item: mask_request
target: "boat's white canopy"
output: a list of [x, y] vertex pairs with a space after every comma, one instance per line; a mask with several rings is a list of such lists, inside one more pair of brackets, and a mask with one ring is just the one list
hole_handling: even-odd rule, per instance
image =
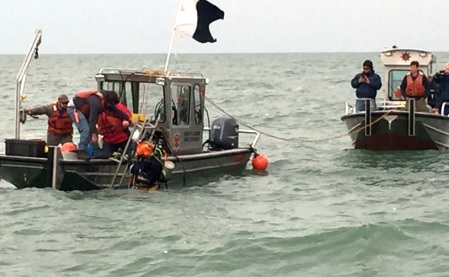
[[431, 52], [422, 50], [412, 49], [405, 49], [394, 48], [387, 50], [380, 52], [380, 57], [381, 61], [385, 67], [409, 67], [412, 61], [418, 61], [421, 67], [426, 67], [431, 64], [436, 62], [436, 58]]

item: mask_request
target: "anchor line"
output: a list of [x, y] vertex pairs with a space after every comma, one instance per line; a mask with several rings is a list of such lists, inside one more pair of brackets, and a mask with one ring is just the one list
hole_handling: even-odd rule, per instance
[[287, 138], [274, 135], [263, 131], [258, 129], [251, 126], [247, 123], [239, 119], [232, 116], [221, 108], [212, 100], [205, 95], [205, 99], [221, 112], [230, 117], [234, 119], [242, 125], [268, 137], [284, 141], [291, 142], [317, 142], [328, 141], [345, 137], [358, 132], [364, 129], [373, 125], [378, 122], [384, 118], [394, 110], [387, 111], [386, 113], [370, 123], [362, 126], [346, 133], [336, 136], [321, 138], [314, 139], [310, 138]]

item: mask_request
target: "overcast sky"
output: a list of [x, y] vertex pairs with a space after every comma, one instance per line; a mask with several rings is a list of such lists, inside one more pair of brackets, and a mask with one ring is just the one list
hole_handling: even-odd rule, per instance
[[[418, 48], [433, 51], [449, 51], [449, 28], [445, 18], [449, 16], [449, 0], [258, 0], [209, 0], [225, 12], [225, 19], [214, 22], [211, 26], [212, 35], [219, 40], [213, 44], [201, 44], [190, 38], [176, 37], [173, 52], [183, 53], [188, 52], [233, 52], [378, 52], [393, 45], [405, 48]], [[40, 28], [43, 32], [43, 42], [39, 52], [44, 54], [111, 53], [166, 53], [179, 0], [0, 0], [0, 54], [21, 54], [26, 53], [33, 38], [34, 30]]]

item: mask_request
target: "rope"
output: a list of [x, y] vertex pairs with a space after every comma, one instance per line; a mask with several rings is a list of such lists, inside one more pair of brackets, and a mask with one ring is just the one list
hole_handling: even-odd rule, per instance
[[213, 105], [213, 106], [226, 115], [234, 119], [244, 126], [260, 133], [266, 136], [276, 139], [289, 142], [319, 142], [328, 141], [345, 137], [358, 132], [368, 127], [373, 125], [378, 122], [392, 112], [394, 110], [390, 110], [380, 117], [373, 121], [367, 125], [361, 126], [349, 132], [339, 135], [331, 137], [313, 139], [307, 138], [286, 138], [273, 135], [257, 129], [251, 126], [243, 121], [236, 118], [232, 116], [221, 108], [212, 100], [205, 95], [205, 99]]

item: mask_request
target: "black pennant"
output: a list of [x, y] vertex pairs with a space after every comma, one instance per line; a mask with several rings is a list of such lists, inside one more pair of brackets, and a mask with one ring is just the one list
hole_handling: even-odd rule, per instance
[[197, 41], [202, 43], [211, 42], [211, 43], [216, 42], [216, 39], [212, 37], [209, 27], [211, 23], [219, 19], [224, 19], [224, 12], [216, 6], [205, 0], [199, 0], [196, 5], [197, 13], [198, 16], [197, 27], [193, 35], [193, 39], [197, 40]]

